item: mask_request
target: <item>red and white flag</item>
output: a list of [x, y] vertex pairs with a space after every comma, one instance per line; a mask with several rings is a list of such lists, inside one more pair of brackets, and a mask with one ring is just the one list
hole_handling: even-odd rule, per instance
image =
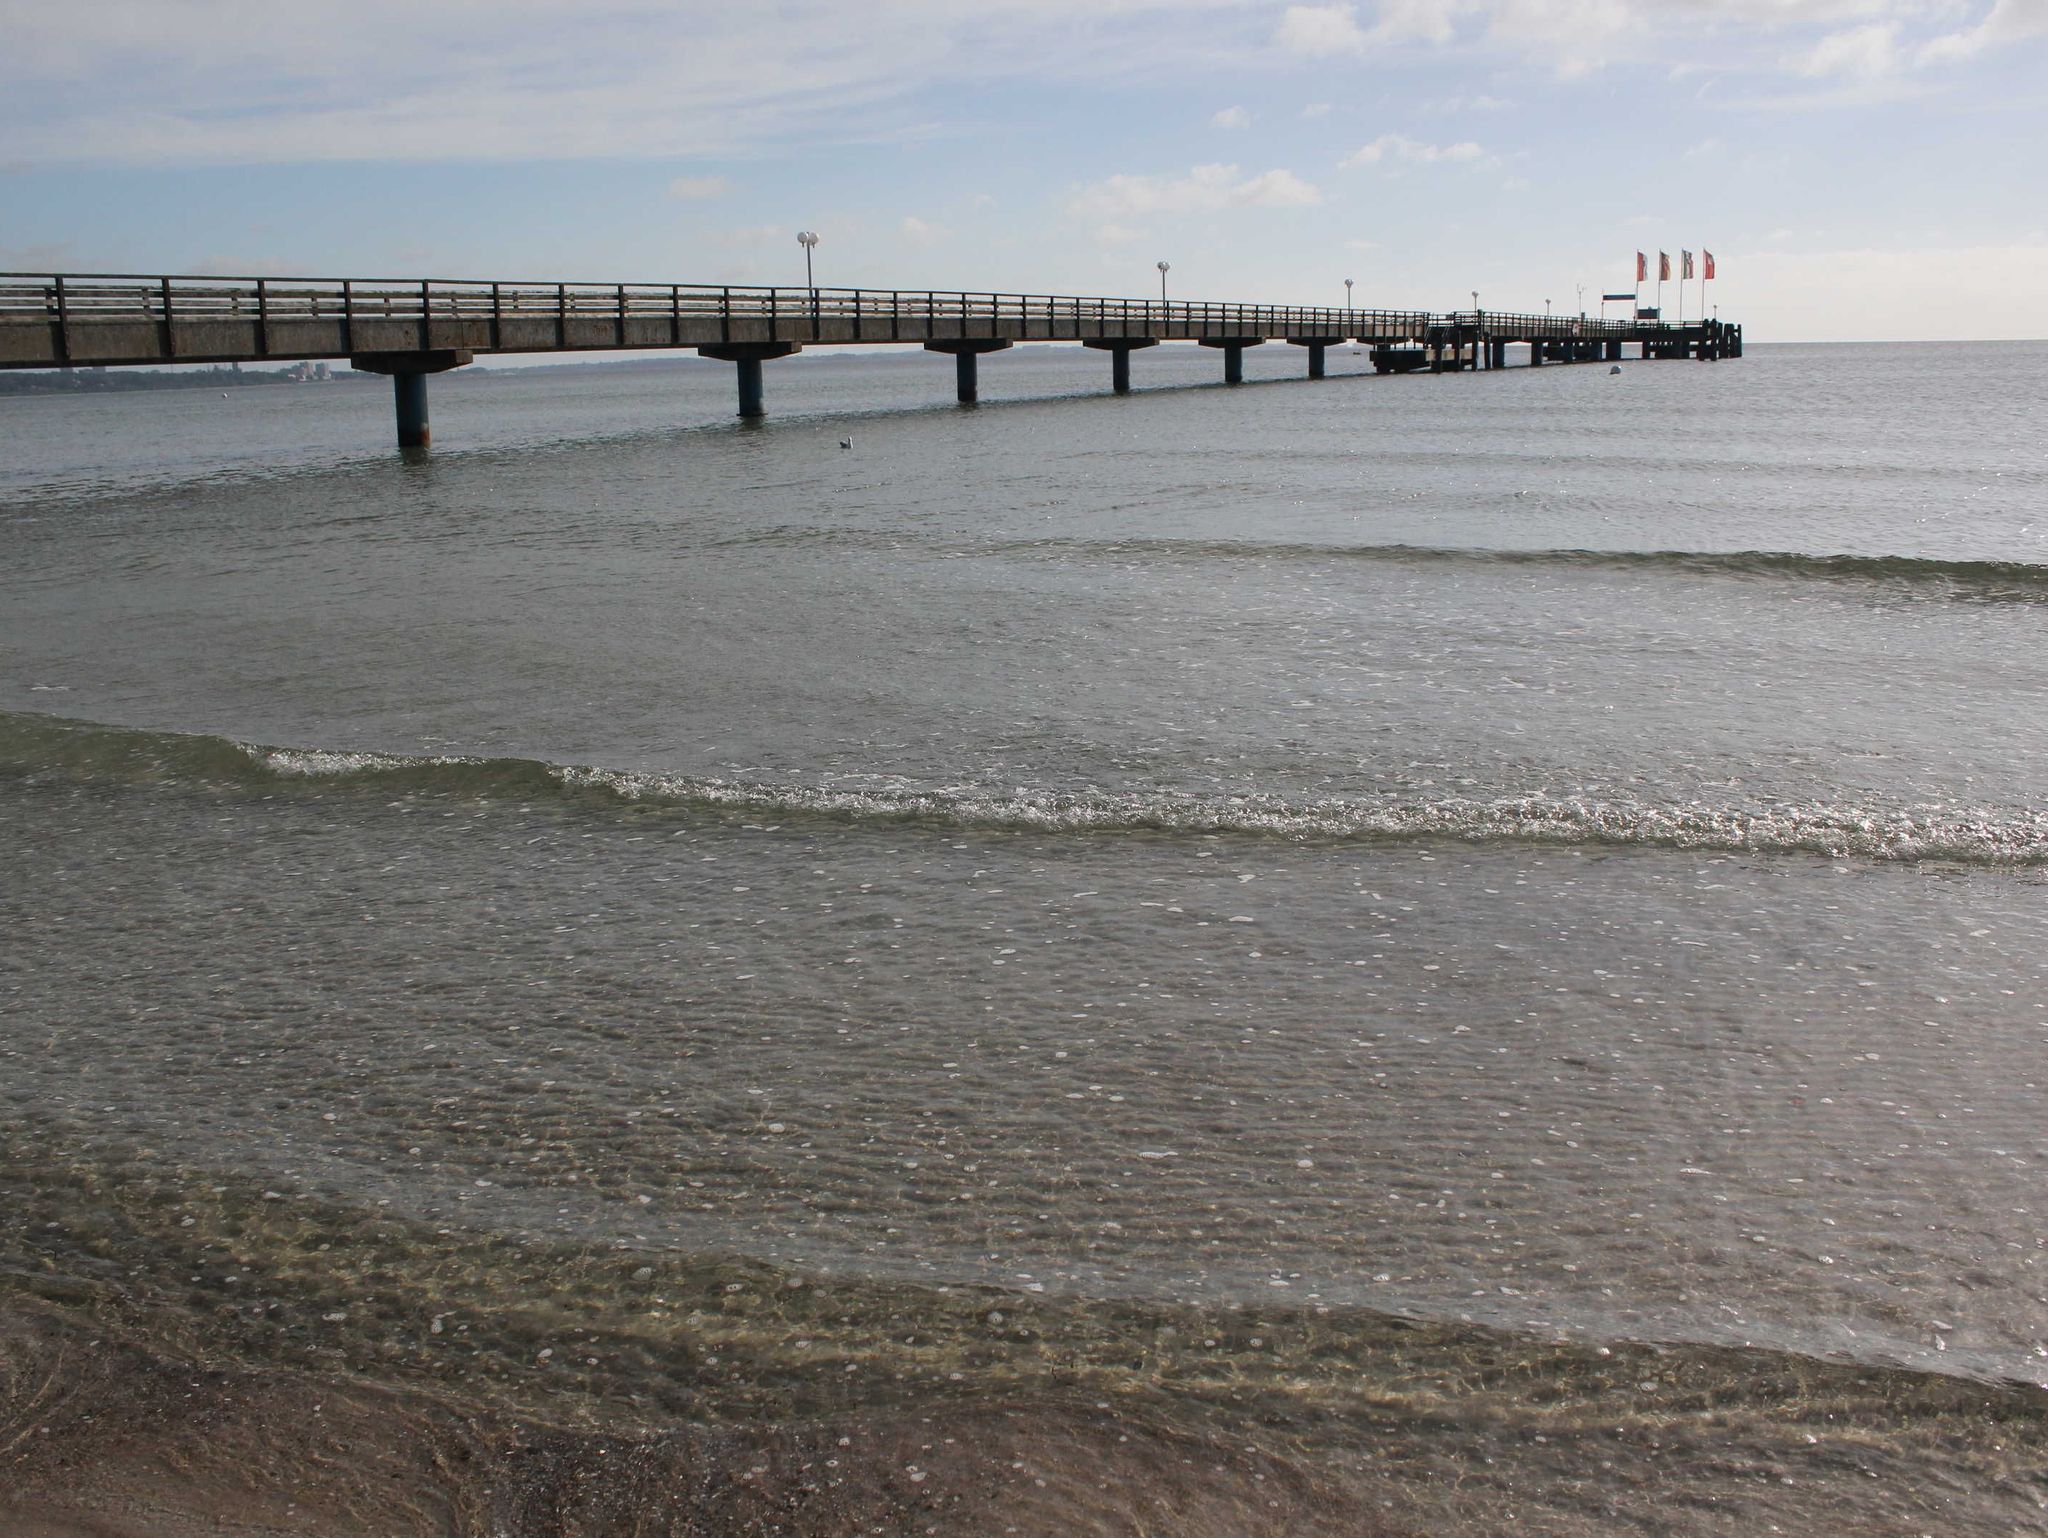
[[1671, 276], [1671, 261], [1668, 253], [1659, 252], [1659, 265], [1658, 278], [1660, 282], [1669, 280]]
[[1636, 281], [1639, 285], [1647, 280], [1647, 258], [1645, 252], [1640, 251], [1636, 252]]
[[1692, 279], [1695, 274], [1693, 253], [1685, 249], [1681, 254], [1682, 265], [1681, 274], [1681, 279]]
[[1703, 280], [1713, 280], [1716, 275], [1714, 255], [1710, 252], [1702, 250], [1703, 269]]

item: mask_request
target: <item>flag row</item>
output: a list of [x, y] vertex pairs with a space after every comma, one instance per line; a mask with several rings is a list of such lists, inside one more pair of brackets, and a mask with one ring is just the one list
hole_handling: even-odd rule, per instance
[[[1680, 270], [1677, 275], [1681, 281], [1699, 277], [1702, 281], [1716, 278], [1716, 263], [1713, 253], [1703, 250], [1699, 253], [1702, 269], [1696, 272], [1694, 252], [1682, 249]], [[1672, 257], [1667, 253], [1659, 251], [1657, 261], [1657, 278], [1659, 282], [1671, 280], [1674, 276]], [[1636, 254], [1636, 283], [1641, 284], [1649, 281], [1649, 264], [1647, 254], [1639, 250]]]

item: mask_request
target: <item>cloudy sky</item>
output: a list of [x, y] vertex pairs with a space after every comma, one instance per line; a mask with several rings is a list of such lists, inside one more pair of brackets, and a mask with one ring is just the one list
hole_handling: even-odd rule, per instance
[[1721, 272], [1711, 299], [1761, 340], [2048, 336], [2048, 0], [945, 0], [75, 0], [0, 0], [0, 267], [34, 269], [801, 283], [800, 227], [818, 230], [821, 284], [1145, 294], [1167, 258], [1175, 297], [1339, 303], [1352, 276], [1359, 304], [1536, 309], [1630, 286], [1634, 250], [1713, 249]]

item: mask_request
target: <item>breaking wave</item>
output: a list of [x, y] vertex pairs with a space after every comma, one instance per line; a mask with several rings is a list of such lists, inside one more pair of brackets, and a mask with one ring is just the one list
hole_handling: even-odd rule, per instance
[[1817, 554], [1777, 551], [1702, 552], [1674, 550], [1637, 551], [1578, 549], [1484, 549], [1398, 544], [1364, 546], [1203, 540], [1127, 540], [1095, 547], [1113, 554], [1195, 557], [1350, 559], [1413, 564], [1597, 569], [1695, 576], [1826, 581], [1913, 587], [1984, 600], [2048, 601], [2048, 565], [2006, 560], [1952, 560], [1893, 555]]
[[343, 789], [485, 799], [580, 801], [836, 821], [921, 823], [951, 828], [1056, 833], [1226, 834], [1302, 841], [1423, 842], [1605, 846], [1817, 855], [1887, 861], [1938, 860], [2016, 866], [2048, 865], [2048, 810], [1922, 806], [1668, 804], [1536, 794], [1466, 797], [1385, 796], [1305, 799], [1255, 795], [1223, 796], [1165, 790], [1077, 792], [893, 784], [824, 786], [671, 775], [505, 757], [423, 756], [253, 745], [218, 737], [113, 728], [49, 717], [0, 713], [0, 778]]
[[869, 530], [792, 525], [732, 536], [719, 542], [726, 546], [823, 546], [903, 552], [907, 547], [949, 556], [1088, 557], [1108, 560], [1369, 562], [1396, 565], [1566, 569], [1758, 580], [1829, 582], [1888, 587], [1963, 600], [2021, 602], [2048, 601], [2048, 565], [2012, 560], [1964, 560], [1896, 555], [1822, 554], [1781, 551], [1604, 550], [1581, 548], [1488, 549], [1396, 543], [1376, 544], [1176, 537], [1095, 539], [1058, 536], [1033, 539], [922, 541], [912, 548], [900, 535]]

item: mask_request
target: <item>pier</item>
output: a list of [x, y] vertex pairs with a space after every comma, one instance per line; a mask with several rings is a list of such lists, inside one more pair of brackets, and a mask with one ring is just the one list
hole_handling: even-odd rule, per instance
[[1240, 383], [1244, 350], [1273, 342], [1303, 349], [1306, 379], [1323, 379], [1329, 347], [1360, 345], [1379, 374], [1500, 369], [1511, 347], [1527, 347], [1529, 364], [1741, 357], [1742, 327], [1716, 319], [1687, 324], [1477, 311], [1459, 313], [975, 292], [655, 284], [0, 273], [0, 369], [52, 369], [344, 359], [356, 370], [392, 377], [398, 445], [422, 449], [430, 443], [427, 378], [490, 355], [688, 350], [735, 365], [739, 416], [765, 415], [765, 364], [813, 345], [908, 345], [954, 357], [956, 398], [963, 406], [977, 401], [979, 359], [1025, 342], [1077, 343], [1109, 354], [1111, 390], [1130, 391], [1132, 353], [1172, 340], [1219, 350], [1224, 383]]

